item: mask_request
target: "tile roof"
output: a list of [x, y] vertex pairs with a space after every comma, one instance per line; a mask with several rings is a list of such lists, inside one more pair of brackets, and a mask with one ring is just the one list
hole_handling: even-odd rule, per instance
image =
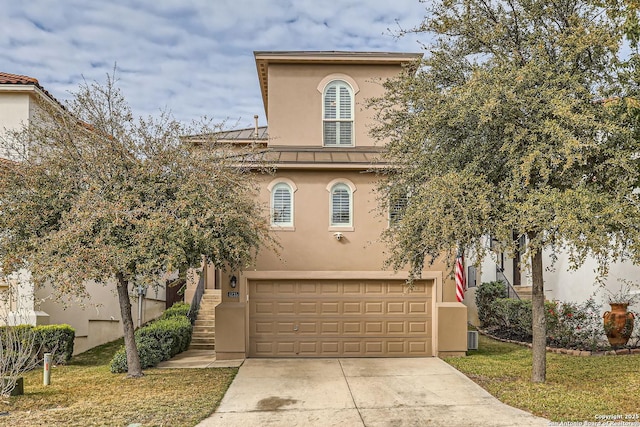
[[28, 76], [8, 73], [4, 72], [0, 72], [0, 85], [6, 84], [9, 85], [32, 85], [36, 87], [49, 98], [57, 104], [64, 109], [64, 105], [59, 101], [40, 85], [38, 79]]
[[13, 74], [2, 72], [0, 72], [0, 84], [33, 84], [41, 88], [37, 79], [28, 76]]

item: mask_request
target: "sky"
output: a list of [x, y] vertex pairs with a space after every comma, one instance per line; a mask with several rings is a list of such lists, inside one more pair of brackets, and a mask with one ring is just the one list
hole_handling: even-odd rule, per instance
[[418, 36], [414, 34], [399, 38], [393, 35], [394, 31], [419, 25], [424, 15], [424, 5], [417, 0], [65, 0], [0, 0], [0, 71], [34, 77], [45, 89], [62, 102], [70, 98], [83, 80], [103, 82], [116, 65], [118, 83], [133, 111], [138, 116], [157, 115], [161, 109], [169, 109], [177, 119], [186, 123], [204, 116], [229, 128], [253, 127], [256, 113], [262, 126], [266, 124], [253, 51], [304, 50], [423, 52]]

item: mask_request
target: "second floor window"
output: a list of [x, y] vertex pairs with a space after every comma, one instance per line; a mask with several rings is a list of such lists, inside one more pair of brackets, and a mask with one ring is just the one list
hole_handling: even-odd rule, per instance
[[389, 221], [390, 225], [394, 225], [401, 221], [407, 206], [408, 200], [408, 196], [405, 192], [404, 194], [393, 196], [392, 197], [389, 204]]
[[290, 186], [286, 183], [278, 183], [273, 187], [272, 194], [272, 224], [280, 226], [293, 226], [293, 202], [292, 204], [293, 193]]
[[326, 146], [353, 146], [353, 112], [354, 102], [353, 91], [347, 83], [341, 80], [335, 80], [326, 85], [323, 95], [323, 144]]
[[331, 226], [352, 226], [351, 216], [352, 218], [352, 197], [350, 188], [344, 184], [337, 184], [332, 187], [330, 195], [331, 197]]

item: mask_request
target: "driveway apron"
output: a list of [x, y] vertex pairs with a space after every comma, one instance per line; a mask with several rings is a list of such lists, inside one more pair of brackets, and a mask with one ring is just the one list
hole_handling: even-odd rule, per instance
[[346, 359], [246, 359], [216, 412], [200, 423], [200, 427], [227, 426], [348, 426], [470, 426], [508, 427], [515, 426], [548, 426], [548, 421], [502, 403], [458, 371], [438, 358], [382, 358]]

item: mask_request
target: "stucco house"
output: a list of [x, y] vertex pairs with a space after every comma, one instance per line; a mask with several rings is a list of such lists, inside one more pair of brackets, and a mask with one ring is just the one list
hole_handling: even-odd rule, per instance
[[[568, 252], [560, 251], [552, 255], [549, 251], [543, 251], [544, 281], [544, 294], [546, 300], [551, 301], [571, 302], [581, 304], [591, 298], [599, 304], [603, 313], [610, 309], [608, 302], [609, 295], [619, 292], [626, 283], [633, 283], [629, 290], [632, 295], [640, 295], [640, 267], [628, 261], [612, 263], [609, 267], [609, 274], [601, 283], [596, 281], [597, 261], [591, 257], [587, 257], [583, 265], [576, 270], [572, 270]], [[510, 288], [510, 296], [525, 299], [530, 299], [532, 283], [529, 262], [519, 254], [513, 256], [499, 251], [495, 251], [481, 261], [480, 268], [476, 270], [472, 265], [468, 266], [469, 288], [465, 295], [464, 304], [468, 306], [469, 323], [478, 325], [477, 311], [475, 303], [475, 291], [477, 286], [485, 282], [502, 281]], [[636, 312], [640, 309], [640, 303], [636, 303], [628, 308]], [[487, 247], [492, 246], [488, 237], [486, 243]]]
[[208, 271], [206, 287], [220, 289], [222, 301], [215, 309], [215, 350], [217, 359], [256, 357], [401, 357], [463, 354], [467, 349], [467, 308], [455, 300], [455, 285], [445, 265], [436, 264], [426, 268], [412, 290], [404, 284], [409, 272], [384, 270], [385, 248], [379, 241], [381, 231], [389, 225], [389, 217], [376, 215], [375, 168], [380, 148], [368, 134], [374, 116], [365, 106], [367, 99], [382, 94], [382, 80], [396, 75], [422, 55], [416, 53], [297, 51], [261, 51], [254, 54], [268, 126], [220, 133], [219, 138], [240, 144], [262, 144], [276, 170], [275, 174], [261, 176], [260, 202], [268, 206], [272, 229], [282, 247], [278, 254], [268, 250], [260, 251], [254, 265], [242, 271]]
[[[51, 289], [44, 287], [35, 290], [28, 271], [23, 271], [0, 282], [0, 324], [6, 322], [12, 324], [69, 324], [76, 330], [74, 349], [76, 354], [98, 345], [122, 337], [123, 331], [115, 287], [92, 283], [86, 284], [90, 294], [90, 299], [79, 302], [74, 300], [66, 304], [58, 303], [53, 297]], [[60, 109], [64, 107], [32, 77], [0, 72], [0, 142], [8, 138], [7, 131], [27, 125], [39, 115], [38, 100], [48, 102]], [[165, 308], [165, 289], [159, 288], [156, 290], [149, 290], [139, 306], [136, 292], [132, 289], [132, 296], [136, 297], [133, 302], [133, 319], [137, 326], [138, 321], [145, 322], [158, 316]], [[4, 160], [19, 160], [9, 152], [4, 144], [0, 144], [0, 158]]]

